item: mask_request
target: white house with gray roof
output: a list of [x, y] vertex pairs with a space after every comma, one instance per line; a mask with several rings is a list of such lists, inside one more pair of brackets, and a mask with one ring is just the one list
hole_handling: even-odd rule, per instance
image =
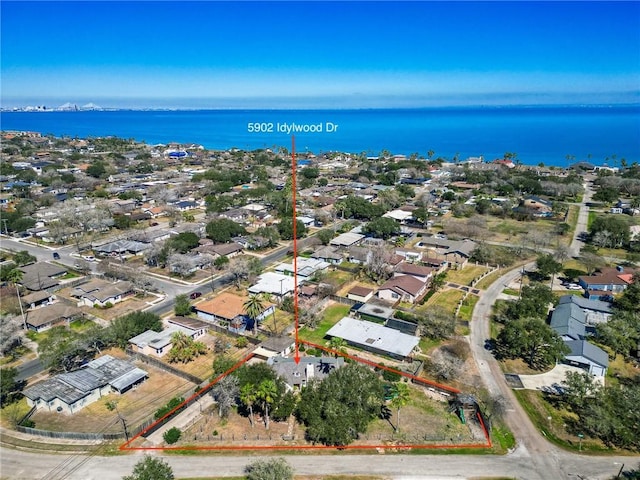
[[565, 363], [582, 368], [594, 376], [605, 377], [608, 366], [608, 354], [603, 350], [585, 340], [565, 341], [567, 346], [571, 349], [570, 353], [565, 356]]
[[88, 363], [84, 368], [71, 372], [60, 374], [29, 387], [23, 391], [29, 406], [41, 410], [71, 414], [75, 413], [88, 405], [113, 392], [122, 394], [140, 384], [148, 377], [148, 373], [127, 361], [115, 358], [109, 355], [105, 355]]
[[419, 343], [419, 338], [415, 336], [406, 334], [394, 329], [376, 323], [349, 317], [344, 317], [327, 332], [327, 336], [342, 338], [349, 344], [359, 348], [391, 357], [402, 360], [410, 356], [413, 351]]

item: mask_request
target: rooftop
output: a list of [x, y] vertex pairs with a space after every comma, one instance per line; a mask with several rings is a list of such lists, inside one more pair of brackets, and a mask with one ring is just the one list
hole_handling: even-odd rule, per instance
[[349, 317], [344, 317], [327, 332], [327, 336], [342, 338], [348, 342], [403, 357], [408, 357], [419, 342], [419, 338], [414, 336], [402, 333], [397, 330], [383, 326], [377, 323], [356, 319]]

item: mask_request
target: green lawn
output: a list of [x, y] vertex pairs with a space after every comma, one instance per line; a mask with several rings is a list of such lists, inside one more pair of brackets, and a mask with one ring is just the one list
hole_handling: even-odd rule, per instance
[[478, 265], [479, 266], [467, 264], [463, 269], [459, 270], [448, 270], [446, 276], [447, 281], [463, 285], [470, 285], [473, 280], [488, 270], [487, 267]]
[[74, 332], [80, 333], [85, 331], [96, 325], [92, 320], [86, 319], [80, 319], [74, 321], [70, 323], [70, 326], [71, 330], [76, 331]]
[[325, 341], [324, 339], [326, 332], [342, 318], [348, 315], [350, 308], [348, 305], [336, 304], [326, 308], [323, 313], [323, 318], [315, 329], [311, 330], [304, 326], [299, 332], [299, 338], [316, 344], [323, 345]]
[[459, 314], [459, 319], [466, 321], [471, 321], [474, 308], [478, 301], [479, 297], [472, 295], [468, 295], [460, 309]]
[[455, 312], [458, 302], [462, 299], [465, 293], [462, 290], [447, 289], [438, 291], [423, 305], [416, 309], [417, 312], [424, 311], [434, 307], [439, 307], [446, 311], [453, 313]]

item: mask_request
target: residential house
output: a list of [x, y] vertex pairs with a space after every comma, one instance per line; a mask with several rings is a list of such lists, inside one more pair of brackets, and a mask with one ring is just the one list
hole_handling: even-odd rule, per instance
[[411, 263], [402, 262], [395, 266], [393, 276], [396, 277], [400, 277], [406, 275], [411, 276], [427, 284], [430, 283], [431, 279], [433, 276], [433, 269], [429, 267], [418, 265]]
[[[297, 275], [304, 278], [309, 278], [318, 272], [324, 272], [330, 265], [330, 264], [322, 260], [311, 258], [307, 258], [298, 256], [296, 259]], [[276, 272], [292, 276], [294, 273], [294, 267], [293, 263], [281, 263], [275, 267]]]
[[399, 248], [395, 250], [395, 255], [400, 255], [408, 262], [419, 262], [422, 260], [423, 252], [416, 250]]
[[292, 337], [286, 336], [273, 336], [262, 342], [254, 352], [253, 352], [255, 356], [266, 360], [275, 357], [286, 357], [295, 351], [295, 341]]
[[453, 263], [464, 266], [477, 246], [477, 243], [471, 240], [467, 239], [461, 241], [451, 240], [445, 238], [441, 238], [437, 236], [424, 236], [418, 246], [433, 249], [438, 255], [442, 255], [448, 263]]
[[268, 359], [267, 364], [283, 379], [288, 390], [300, 390], [308, 385], [314, 379], [321, 381], [325, 378], [332, 372], [340, 368], [344, 365], [344, 359], [340, 357], [336, 358], [330, 357], [316, 357], [304, 356], [297, 359], [278, 356], [274, 356]]
[[160, 332], [156, 332], [152, 330], [148, 330], [128, 340], [128, 342], [131, 346], [132, 350], [147, 355], [161, 357], [172, 349], [173, 335], [177, 333], [182, 333], [195, 340], [206, 333], [204, 328], [193, 329], [184, 327], [180, 325], [173, 324]]
[[616, 267], [605, 267], [591, 276], [579, 276], [579, 285], [583, 287], [587, 292], [592, 291], [596, 291], [616, 293], [622, 293], [633, 280], [633, 275], [637, 270], [620, 266]]
[[586, 323], [588, 325], [595, 325], [595, 324], [607, 322], [612, 315], [613, 311], [610, 303], [598, 300], [592, 300], [574, 295], [565, 295], [560, 297], [559, 301], [559, 305], [568, 304], [573, 304], [582, 310], [585, 315]]
[[57, 279], [67, 274], [67, 267], [48, 262], [39, 262], [19, 267], [19, 270], [23, 272], [23, 277], [19, 283], [30, 291], [37, 291], [47, 289], [57, 286], [59, 282]]
[[[41, 332], [49, 329], [55, 326], [67, 326], [75, 319], [82, 317], [82, 312], [76, 307], [68, 305], [64, 303], [58, 303], [31, 310], [24, 311], [24, 321], [27, 329], [37, 332]], [[16, 320], [23, 322], [22, 316], [16, 316]]]
[[545, 213], [552, 213], [552, 202], [543, 199], [537, 196], [530, 195], [524, 198], [522, 205], [525, 209], [534, 211], [540, 214]]
[[581, 340], [585, 338], [587, 334], [586, 329], [586, 316], [581, 308], [574, 304], [570, 303], [566, 303], [557, 306], [551, 314], [550, 323], [551, 328], [555, 330], [565, 341], [574, 340]]
[[339, 235], [330, 241], [330, 245], [341, 247], [351, 247], [361, 242], [366, 236], [358, 233], [347, 232]]
[[[283, 299], [285, 296], [290, 295], [294, 292], [294, 277], [273, 272], [266, 272], [258, 277], [258, 282], [248, 289], [249, 293], [254, 294], [269, 294], [279, 299]], [[303, 282], [302, 278], [298, 277], [298, 286]]]
[[127, 281], [120, 281], [112, 282], [97, 278], [76, 286], [72, 292], [71, 296], [78, 299], [78, 306], [87, 306], [91, 307], [96, 306], [103, 308], [120, 302], [124, 300], [135, 293], [135, 290], [132, 283]]
[[570, 365], [577, 366], [587, 371], [594, 376], [602, 377], [606, 376], [606, 371], [608, 367], [608, 354], [597, 346], [592, 344], [585, 340], [572, 340], [564, 343], [572, 350], [565, 357], [564, 362]]
[[417, 302], [426, 292], [428, 284], [410, 275], [401, 275], [403, 276], [394, 277], [390, 279], [378, 288], [376, 295], [380, 299], [394, 303], [402, 301], [413, 303]]
[[73, 414], [90, 404], [113, 392], [122, 394], [134, 388], [148, 378], [148, 373], [129, 362], [108, 355], [104, 355], [88, 363], [85, 367], [75, 371], [57, 375], [27, 388], [23, 392], [29, 406], [44, 411]]
[[[253, 322], [246, 314], [244, 304], [248, 298], [239, 296], [224, 292], [211, 300], [199, 303], [193, 307], [199, 319], [216, 324], [222, 324], [237, 333], [253, 328]], [[275, 304], [266, 302], [263, 302], [263, 311], [256, 319], [259, 323], [275, 312]]]
[[336, 337], [344, 339], [348, 344], [378, 354], [386, 355], [400, 360], [404, 360], [411, 355], [413, 351], [419, 343], [419, 337], [405, 334], [397, 330], [376, 323], [349, 317], [344, 317], [327, 332], [327, 337]]
[[347, 294], [347, 298], [359, 302], [365, 303], [373, 297], [375, 291], [373, 289], [357, 285], [353, 287], [349, 290]]
[[171, 204], [175, 207], [175, 208], [182, 212], [193, 210], [198, 208], [198, 204], [194, 201], [189, 201], [185, 200], [183, 201], [179, 201]]
[[401, 209], [397, 209], [385, 213], [381, 217], [390, 218], [395, 220], [401, 224], [406, 224], [411, 222], [413, 218], [413, 212], [407, 211]]
[[371, 320], [375, 322], [386, 322], [393, 317], [395, 310], [383, 302], [372, 299], [362, 304], [357, 304], [352, 307], [351, 311], [351, 315], [364, 320]]
[[21, 297], [21, 301], [24, 309], [33, 309], [54, 303], [56, 296], [50, 293], [45, 290], [36, 291]]
[[243, 252], [243, 246], [236, 242], [232, 242], [230, 243], [213, 245], [210, 249], [211, 253], [218, 256], [225, 256], [229, 258], [232, 258], [239, 255]]
[[150, 244], [132, 240], [118, 240], [116, 241], [107, 243], [103, 245], [93, 247], [94, 252], [99, 255], [108, 256], [131, 255], [140, 255], [146, 250], [150, 248]]
[[332, 265], [337, 265], [343, 262], [343, 258], [342, 254], [338, 253], [335, 249], [329, 246], [325, 246], [316, 250], [311, 256], [312, 259], [319, 260], [323, 261]]

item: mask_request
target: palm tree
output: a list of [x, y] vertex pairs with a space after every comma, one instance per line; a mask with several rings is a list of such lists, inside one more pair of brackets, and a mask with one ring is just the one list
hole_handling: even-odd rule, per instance
[[401, 408], [407, 404], [410, 398], [410, 393], [409, 388], [407, 384], [401, 382], [397, 382], [392, 386], [391, 393], [392, 397], [391, 401], [391, 405], [397, 409], [397, 423], [394, 429], [395, 431], [399, 431], [400, 427], [400, 412]]
[[275, 381], [271, 380], [263, 380], [258, 387], [256, 393], [257, 399], [262, 401], [263, 408], [265, 413], [265, 423], [266, 429], [269, 429], [269, 405], [275, 401], [275, 397], [277, 393], [277, 387]]
[[249, 318], [253, 321], [254, 335], [258, 334], [257, 333], [257, 328], [258, 318], [264, 310], [264, 305], [263, 305], [261, 296], [256, 294], [250, 295], [243, 305], [244, 311]]
[[250, 422], [252, 429], [254, 426], [253, 405], [257, 399], [257, 396], [255, 386], [252, 384], [245, 384], [240, 391], [240, 399], [243, 404], [248, 407], [250, 415]]
[[[276, 317], [276, 309], [274, 304], [272, 312], [273, 325], [273, 329], [272, 331], [274, 334], [278, 334], [278, 327]], [[273, 303], [273, 299], [271, 294], [264, 292], [266, 293], [262, 293], [262, 298], [265, 302], [269, 303]]]
[[346, 346], [347, 344], [345, 340], [339, 337], [332, 337], [328, 343], [328, 347], [333, 350], [336, 358], [339, 356], [339, 353], [346, 353]]
[[23, 327], [26, 331], [27, 328], [26, 323], [26, 318], [24, 312], [20, 294], [18, 283], [22, 280], [24, 273], [16, 267], [7, 272], [6, 279], [9, 283], [13, 283], [15, 286], [17, 295], [20, 307], [21, 314], [23, 321]]

